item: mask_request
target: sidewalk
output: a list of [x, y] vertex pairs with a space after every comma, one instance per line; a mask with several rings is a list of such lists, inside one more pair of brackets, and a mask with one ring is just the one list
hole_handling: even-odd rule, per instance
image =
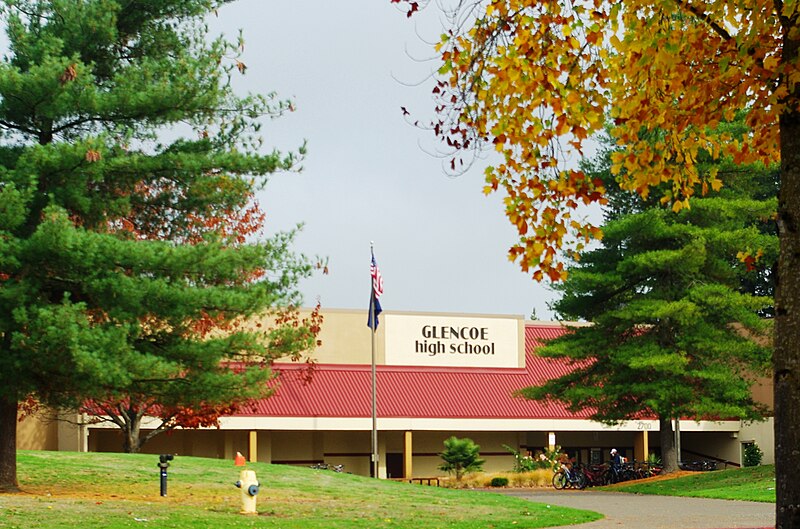
[[503, 494], [528, 499], [535, 502], [595, 511], [605, 515], [604, 519], [589, 523], [566, 527], [586, 529], [707, 529], [773, 528], [775, 524], [775, 504], [769, 503], [631, 494], [613, 492], [540, 490], [536, 489], [505, 489], [495, 491]]

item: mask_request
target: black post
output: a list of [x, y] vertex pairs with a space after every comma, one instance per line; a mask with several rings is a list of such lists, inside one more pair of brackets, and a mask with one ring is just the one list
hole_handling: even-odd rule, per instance
[[159, 457], [159, 461], [158, 466], [160, 469], [160, 494], [163, 498], [167, 496], [167, 469], [169, 466], [169, 461], [173, 460], [174, 456], [171, 454], [161, 454]]
[[160, 475], [160, 494], [163, 498], [167, 496], [167, 468], [161, 468]]

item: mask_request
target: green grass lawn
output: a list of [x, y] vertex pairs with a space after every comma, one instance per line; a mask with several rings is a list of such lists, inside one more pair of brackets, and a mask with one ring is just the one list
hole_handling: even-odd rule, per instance
[[613, 486], [614, 490], [624, 492], [663, 495], [757, 501], [764, 502], [776, 502], [774, 465], [765, 465], [756, 467], [722, 470], [710, 472], [699, 472], [673, 479], [640, 482], [632, 481]]
[[160, 497], [157, 455], [38, 452], [18, 452], [19, 481], [23, 492], [19, 494], [0, 494], [0, 528], [48, 529], [98, 527], [109, 529], [123, 528], [219, 528], [272, 527], [284, 529], [430, 528], [499, 529], [548, 527], [592, 521], [601, 517], [596, 513], [544, 505], [488, 492], [455, 490], [370, 479], [353, 475], [279, 465], [248, 463], [247, 469], [256, 471], [262, 486], [258, 499], [258, 516], [240, 515], [240, 490], [233, 485], [240, 475], [232, 461], [177, 456], [169, 468], [168, 497]]

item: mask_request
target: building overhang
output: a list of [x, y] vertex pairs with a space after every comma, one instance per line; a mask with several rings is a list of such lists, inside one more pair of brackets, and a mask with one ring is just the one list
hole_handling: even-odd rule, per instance
[[[437, 418], [379, 418], [377, 420], [377, 430], [382, 431], [446, 431], [461, 432], [494, 431], [524, 432], [533, 431], [584, 432], [618, 432], [659, 431], [659, 422], [655, 420], [640, 420], [626, 421], [616, 425], [607, 425], [594, 421], [578, 419], [513, 419]], [[219, 430], [307, 431], [371, 431], [373, 421], [368, 417], [276, 417], [254, 416], [233, 416], [219, 418]], [[680, 425], [681, 432], [738, 432], [741, 428], [741, 421], [736, 420], [720, 421], [698, 421], [681, 420]], [[114, 429], [119, 427], [111, 423], [102, 422], [88, 425], [89, 429]], [[158, 419], [148, 417], [143, 420], [142, 429], [154, 428], [160, 423]], [[211, 427], [201, 429], [212, 430], [217, 428]]]

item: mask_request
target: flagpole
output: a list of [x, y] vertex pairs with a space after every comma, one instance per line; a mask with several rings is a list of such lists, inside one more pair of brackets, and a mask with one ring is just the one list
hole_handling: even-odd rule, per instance
[[[371, 457], [373, 476], [375, 479], [379, 478], [378, 470], [379, 466], [378, 441], [377, 430], [377, 394], [376, 371], [376, 330], [377, 318], [375, 312], [375, 292], [372, 278], [370, 278], [370, 288], [371, 292], [370, 301], [371, 353], [371, 417], [372, 421], [371, 440]], [[370, 245], [371, 255], [374, 260], [373, 242], [371, 240]]]

